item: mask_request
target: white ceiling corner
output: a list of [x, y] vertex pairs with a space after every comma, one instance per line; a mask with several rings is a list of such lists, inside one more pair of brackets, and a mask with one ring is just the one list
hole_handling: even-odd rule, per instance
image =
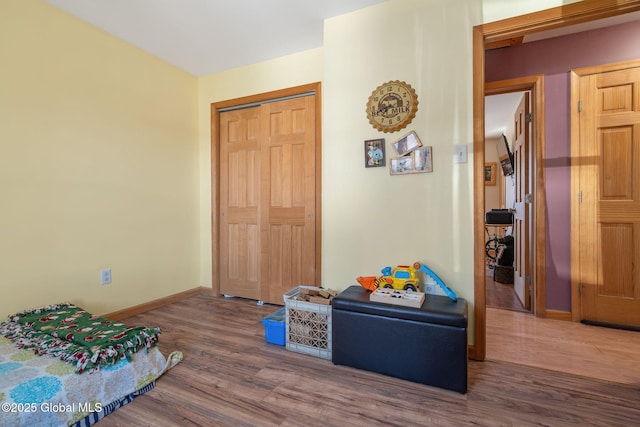
[[44, 0], [52, 5], [92, 25], [196, 76], [207, 75], [323, 46], [324, 19], [340, 15], [387, 1], [383, 0], [237, 0], [230, 1], [211, 0]]

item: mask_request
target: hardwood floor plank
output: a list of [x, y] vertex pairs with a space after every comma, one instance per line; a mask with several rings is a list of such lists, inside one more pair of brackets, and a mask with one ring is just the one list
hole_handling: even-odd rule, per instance
[[[634, 373], [616, 376], [614, 380], [588, 378], [592, 370], [583, 366], [579, 375], [502, 361], [469, 362], [469, 391], [465, 395], [454, 392], [347, 367], [333, 365], [331, 361], [293, 352], [265, 342], [262, 318], [276, 310], [277, 306], [257, 306], [255, 301], [197, 295], [124, 320], [128, 323], [162, 327], [159, 348], [166, 354], [177, 349], [184, 353], [184, 360], [157, 381], [156, 388], [102, 420], [100, 426], [363, 426], [634, 426], [640, 419], [640, 389]], [[552, 332], [552, 327], [498, 315], [502, 322], [516, 323], [519, 330], [511, 332], [504, 324], [488, 337], [488, 348], [494, 350], [512, 340], [522, 339], [523, 345], [512, 356], [523, 358], [524, 342], [536, 342], [545, 347], [534, 350], [538, 356], [553, 360], [572, 359], [559, 365], [577, 365], [585, 361], [594, 364], [592, 355], [581, 355], [582, 351], [597, 349], [615, 368], [614, 358], [627, 355], [626, 343], [617, 336], [602, 338], [596, 346], [587, 332], [580, 332], [574, 344], [575, 351], [564, 354], [561, 344], [570, 337], [570, 332]], [[601, 375], [610, 371], [598, 368]]]

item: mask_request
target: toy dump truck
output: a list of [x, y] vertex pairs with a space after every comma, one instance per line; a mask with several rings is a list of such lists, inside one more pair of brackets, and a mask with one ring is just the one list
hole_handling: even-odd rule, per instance
[[395, 268], [387, 267], [381, 270], [382, 274], [378, 279], [374, 276], [361, 276], [356, 279], [364, 288], [372, 291], [379, 288], [385, 288], [409, 291], [416, 291], [421, 290], [420, 282], [416, 275], [416, 271], [412, 266], [400, 265]]

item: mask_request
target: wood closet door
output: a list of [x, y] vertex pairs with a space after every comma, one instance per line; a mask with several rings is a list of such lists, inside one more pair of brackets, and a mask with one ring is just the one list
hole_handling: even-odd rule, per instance
[[282, 304], [282, 297], [285, 292], [299, 285], [315, 285], [315, 200], [316, 196], [315, 191], [315, 95], [262, 105], [265, 112], [265, 124], [263, 135], [261, 204], [264, 210], [262, 217], [262, 254], [263, 300]]
[[261, 299], [260, 262], [261, 258], [260, 247], [260, 190], [261, 144], [260, 139], [261, 111], [258, 107], [220, 113], [220, 247], [220, 291], [224, 294], [254, 299]]
[[220, 113], [220, 291], [224, 294], [260, 300], [283, 305], [283, 294], [299, 285], [315, 285], [316, 264], [315, 171], [315, 96], [306, 96], [298, 98], [268, 103], [252, 108]]

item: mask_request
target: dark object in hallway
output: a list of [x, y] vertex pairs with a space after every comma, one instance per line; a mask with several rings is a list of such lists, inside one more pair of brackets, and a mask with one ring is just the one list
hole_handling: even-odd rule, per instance
[[489, 211], [485, 212], [485, 224], [496, 224], [513, 225], [513, 212], [508, 209], [492, 209]]
[[494, 280], [499, 283], [509, 284], [513, 284], [514, 280], [514, 271], [512, 266], [506, 266], [496, 265], [494, 271]]
[[514, 239], [512, 235], [507, 235], [498, 239], [498, 244], [504, 247], [498, 251], [497, 263], [501, 266], [513, 266], [514, 258]]

